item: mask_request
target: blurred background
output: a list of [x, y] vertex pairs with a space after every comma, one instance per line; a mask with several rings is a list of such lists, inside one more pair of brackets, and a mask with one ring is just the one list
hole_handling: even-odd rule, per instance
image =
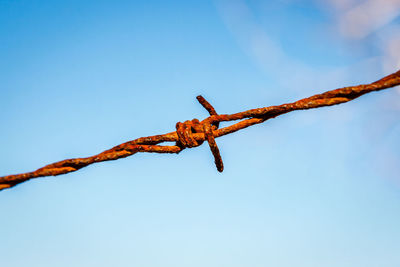
[[[400, 267], [400, 87], [366, 95], [349, 103], [332, 107], [290, 113], [217, 140], [225, 165], [225, 172], [218, 173], [207, 145], [184, 151], [178, 155], [140, 154], [116, 161], [97, 164], [63, 176], [36, 179], [0, 193], [0, 254], [2, 266], [174, 266], [305, 266], [363, 266]], [[93, 155], [120, 143], [140, 137], [173, 131], [177, 121], [206, 117], [207, 113], [194, 99], [200, 93], [221, 113], [233, 113], [252, 108], [281, 104], [340, 87], [372, 82], [400, 68], [400, 0], [318, 0], [112, 1], [26, 1], [0, 0], [0, 175], [28, 172], [61, 159]]]

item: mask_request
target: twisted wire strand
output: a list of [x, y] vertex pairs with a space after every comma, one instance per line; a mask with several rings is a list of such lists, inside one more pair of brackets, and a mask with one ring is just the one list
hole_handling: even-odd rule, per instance
[[[223, 169], [223, 164], [215, 138], [229, 134], [256, 124], [262, 123], [267, 120], [292, 111], [310, 109], [341, 104], [352, 100], [368, 93], [394, 87], [400, 84], [400, 70], [373, 83], [354, 86], [345, 87], [329, 91], [306, 98], [290, 103], [274, 106], [247, 110], [242, 112], [231, 114], [219, 114], [215, 111], [214, 107], [201, 96], [196, 97], [200, 104], [209, 112], [210, 116], [202, 121], [195, 119], [187, 121], [183, 123], [178, 122], [176, 126], [176, 131], [164, 134], [138, 138], [134, 140], [123, 143], [93, 156], [82, 158], [67, 159], [47, 165], [32, 172], [10, 175], [0, 177], [0, 190], [12, 187], [33, 178], [49, 176], [55, 176], [76, 171], [89, 165], [100, 162], [114, 160], [127, 157], [139, 152], [162, 153], [178, 153], [185, 149], [198, 146], [207, 141], [214, 156], [216, 167], [221, 173]], [[235, 121], [236, 120], [243, 120], [231, 125], [223, 128], [219, 128], [219, 122]], [[158, 145], [164, 142], [176, 142], [175, 145]]]

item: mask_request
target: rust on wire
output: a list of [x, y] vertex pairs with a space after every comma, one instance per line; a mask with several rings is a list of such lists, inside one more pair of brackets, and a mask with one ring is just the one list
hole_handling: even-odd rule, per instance
[[[116, 146], [91, 157], [68, 159], [50, 164], [31, 172], [0, 177], [0, 190], [12, 187], [33, 178], [48, 176], [55, 176], [76, 171], [94, 163], [118, 159], [127, 157], [139, 152], [164, 153], [178, 153], [187, 148], [191, 148], [196, 147], [207, 141], [214, 157], [215, 163], [218, 171], [223, 172], [223, 163], [215, 138], [223, 136], [262, 122], [267, 120], [292, 111], [309, 109], [335, 105], [347, 102], [367, 93], [382, 90], [400, 85], [400, 70], [373, 83], [355, 86], [345, 87], [319, 94], [290, 103], [280, 105], [254, 109], [232, 114], [219, 114], [215, 111], [214, 107], [201, 96], [196, 97], [200, 104], [209, 112], [210, 116], [202, 121], [195, 119], [176, 123], [176, 131], [160, 135], [139, 138]], [[219, 128], [219, 122], [235, 121], [236, 120], [243, 120], [231, 125], [223, 128]], [[175, 145], [158, 145], [164, 142], [175, 142]]]

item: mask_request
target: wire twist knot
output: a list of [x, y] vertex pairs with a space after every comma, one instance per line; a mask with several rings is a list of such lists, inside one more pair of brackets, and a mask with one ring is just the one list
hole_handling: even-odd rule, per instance
[[178, 137], [177, 145], [184, 148], [188, 147], [189, 148], [196, 147], [202, 144], [203, 142], [204, 141], [199, 141], [199, 142], [194, 138], [193, 133], [204, 133], [204, 128], [202, 123], [197, 119], [192, 119], [194, 120], [188, 120], [182, 123], [177, 121], [176, 126], [176, 130]]

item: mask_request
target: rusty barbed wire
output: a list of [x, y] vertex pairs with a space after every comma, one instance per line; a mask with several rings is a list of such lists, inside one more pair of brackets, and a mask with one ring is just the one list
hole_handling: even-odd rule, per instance
[[[201, 95], [196, 98], [202, 106], [209, 112], [210, 116], [202, 121], [195, 119], [176, 123], [176, 131], [160, 135], [139, 138], [116, 146], [110, 149], [93, 156], [82, 158], [67, 159], [47, 165], [34, 171], [20, 174], [10, 175], [0, 177], [0, 190], [12, 187], [33, 178], [49, 176], [55, 176], [76, 171], [91, 164], [104, 161], [115, 160], [127, 157], [139, 152], [162, 153], [178, 153], [185, 149], [199, 146], [205, 141], [207, 141], [214, 157], [216, 166], [219, 172], [223, 172], [223, 163], [215, 138], [226, 135], [292, 111], [309, 109], [335, 105], [347, 102], [367, 93], [382, 90], [400, 85], [400, 70], [373, 83], [361, 85], [340, 88], [299, 100], [295, 102], [280, 105], [254, 109], [232, 114], [218, 114], [212, 105], [205, 100]], [[236, 120], [243, 120], [232, 125], [223, 128], [219, 128], [219, 122], [235, 121]], [[158, 145], [163, 142], [175, 142], [175, 145]]]

